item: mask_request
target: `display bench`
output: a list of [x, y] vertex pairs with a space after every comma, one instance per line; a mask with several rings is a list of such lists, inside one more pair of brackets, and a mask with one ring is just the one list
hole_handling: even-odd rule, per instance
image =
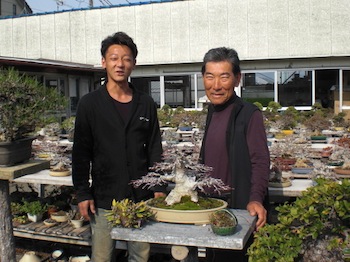
[[14, 236], [19, 237], [35, 239], [55, 242], [72, 244], [88, 246], [91, 245], [91, 233], [90, 224], [88, 223], [84, 225], [80, 228], [74, 228], [68, 221], [66, 222], [58, 223], [57, 225], [49, 227], [42, 222], [33, 222], [28, 224], [14, 225], [13, 232], [14, 232]]
[[13, 232], [12, 219], [10, 207], [9, 190], [9, 181], [20, 177], [26, 174], [34, 173], [50, 167], [49, 161], [30, 161], [25, 163], [14, 166], [8, 167], [0, 167], [0, 204], [1, 208], [0, 217], [1, 224], [0, 231], [0, 261], [8, 261], [10, 262], [15, 261], [15, 256], [14, 239]]
[[270, 187], [268, 188], [270, 197], [271, 196], [290, 197], [296, 197], [301, 196], [303, 191], [304, 191], [308, 188], [314, 185], [314, 184], [313, 180], [309, 179], [292, 179], [291, 181], [292, 185], [287, 187]]
[[198, 248], [212, 248], [238, 250], [242, 250], [255, 229], [256, 217], [249, 214], [248, 211], [244, 210], [231, 209], [230, 211], [234, 213], [238, 221], [238, 225], [234, 234], [227, 236], [218, 236], [213, 233], [209, 225], [202, 225], [180, 224], [157, 222], [148, 222], [145, 226], [140, 229], [133, 229], [116, 227], [112, 229], [111, 235], [113, 239], [127, 241], [133, 241], [153, 243], [157, 244], [179, 246], [184, 248], [188, 247], [189, 251], [188, 256], [183, 261], [198, 261]]

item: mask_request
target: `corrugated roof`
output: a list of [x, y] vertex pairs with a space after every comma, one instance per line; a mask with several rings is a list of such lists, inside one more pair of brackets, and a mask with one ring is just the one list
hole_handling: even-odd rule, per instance
[[26, 58], [10, 57], [0, 56], [0, 66], [6, 65], [7, 66], [30, 66], [34, 68], [37, 67], [53, 68], [60, 69], [69, 70], [74, 69], [78, 71], [101, 72], [104, 70], [100, 67], [97, 67], [91, 64], [86, 64], [69, 62], [61, 61], [46, 59], [30, 59]]
[[173, 2], [180, 1], [189, 1], [187, 0], [150, 0], [146, 1], [142, 1], [135, 3], [129, 3], [119, 4], [107, 6], [91, 7], [93, 8], [87, 7], [89, 8], [76, 8], [67, 10], [57, 11], [44, 12], [40, 13], [28, 14], [24, 14], [13, 16], [6, 16], [0, 17], [0, 19], [10, 19], [22, 17], [32, 16], [43, 15], [60, 13], [87, 10], [102, 9], [107, 8], [111, 8], [129, 6], [133, 6], [150, 4], [159, 3]]

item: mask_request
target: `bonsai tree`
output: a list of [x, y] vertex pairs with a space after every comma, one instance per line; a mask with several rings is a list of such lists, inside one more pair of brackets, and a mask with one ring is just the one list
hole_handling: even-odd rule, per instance
[[278, 223], [273, 225], [267, 224], [254, 235], [255, 240], [248, 250], [249, 261], [283, 261], [287, 262], [300, 261], [342, 261], [342, 251], [349, 243], [346, 236], [350, 223], [350, 179], [344, 179], [340, 181], [327, 179], [316, 178], [317, 185], [309, 188], [293, 203], [286, 203], [276, 208], [278, 212]]
[[0, 69], [0, 142], [5, 141], [9, 142], [20, 139], [26, 136], [37, 128], [42, 127], [55, 119], [51, 116], [56, 112], [64, 109], [66, 102], [65, 97], [55, 89], [50, 88], [46, 88], [34, 78], [21, 74], [13, 68], [8, 69]]
[[167, 205], [172, 205], [181, 201], [182, 197], [189, 196], [192, 202], [198, 202], [198, 191], [205, 193], [210, 189], [217, 193], [230, 190], [229, 186], [225, 185], [221, 179], [217, 179], [210, 176], [212, 168], [198, 163], [199, 148], [195, 147], [187, 147], [179, 148], [175, 146], [170, 146], [164, 149], [163, 162], [157, 163], [151, 168], [151, 172], [139, 179], [132, 182], [133, 186], [138, 187], [142, 186], [145, 188], [150, 188], [159, 185], [164, 185], [170, 182], [175, 183], [175, 186], [166, 197], [165, 201]]
[[61, 126], [65, 131], [67, 135], [68, 133], [68, 139], [69, 141], [73, 141], [74, 136], [75, 120], [75, 116], [70, 116], [72, 117], [67, 118], [62, 122]]
[[331, 122], [330, 119], [323, 114], [322, 111], [316, 111], [313, 116], [312, 115], [309, 119], [305, 120], [304, 125], [315, 135], [320, 135], [322, 130], [327, 130], [331, 126]]
[[172, 109], [169, 105], [165, 104], [164, 103], [163, 107], [157, 110], [157, 114], [160, 126], [167, 126], [171, 125], [171, 118], [173, 114], [173, 110]]

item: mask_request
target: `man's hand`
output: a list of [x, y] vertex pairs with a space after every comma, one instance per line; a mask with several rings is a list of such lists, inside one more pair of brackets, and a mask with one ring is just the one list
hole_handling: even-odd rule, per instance
[[165, 193], [161, 192], [154, 192], [154, 198], [163, 197], [167, 196], [166, 195]]
[[86, 221], [88, 221], [90, 220], [89, 211], [93, 214], [95, 214], [96, 210], [95, 209], [94, 200], [84, 200], [86, 201], [79, 202], [78, 205], [80, 214], [83, 216]]
[[266, 224], [267, 220], [267, 212], [263, 205], [260, 203], [256, 201], [251, 201], [253, 202], [249, 202], [247, 206], [247, 210], [250, 214], [252, 216], [258, 216], [258, 219], [256, 223], [256, 229], [257, 231]]

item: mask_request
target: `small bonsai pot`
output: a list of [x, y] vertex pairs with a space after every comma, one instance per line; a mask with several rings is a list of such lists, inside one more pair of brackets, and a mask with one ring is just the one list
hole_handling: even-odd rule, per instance
[[217, 211], [216, 211], [210, 215], [210, 224], [213, 232], [218, 235], [224, 236], [228, 235], [232, 235], [235, 231], [238, 223], [235, 215], [226, 209], [222, 209]]

